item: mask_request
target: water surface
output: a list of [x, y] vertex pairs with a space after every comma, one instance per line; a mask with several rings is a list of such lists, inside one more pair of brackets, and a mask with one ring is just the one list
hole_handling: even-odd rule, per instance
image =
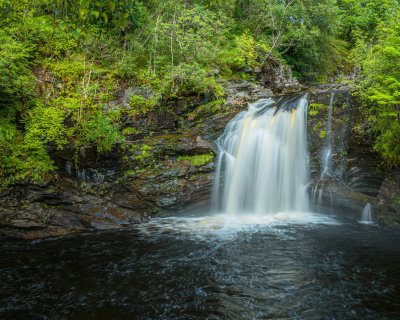
[[372, 225], [359, 224], [356, 220], [336, 215], [321, 215], [305, 213], [282, 213], [267, 217], [252, 216], [182, 217], [156, 219], [129, 230], [85, 234], [39, 241], [2, 240], [0, 247], [0, 319], [400, 319], [400, 236], [398, 232]]

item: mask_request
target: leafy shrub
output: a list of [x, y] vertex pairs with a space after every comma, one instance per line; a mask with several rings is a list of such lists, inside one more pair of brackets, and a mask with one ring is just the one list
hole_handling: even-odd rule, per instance
[[30, 68], [30, 61], [32, 57], [32, 48], [28, 45], [23, 44], [4, 32], [0, 30], [0, 107], [5, 108], [13, 114], [16, 110], [20, 110], [25, 106], [31, 104], [35, 91], [35, 78]]
[[31, 140], [27, 139], [8, 119], [0, 118], [0, 189], [5, 188], [18, 182], [28, 181], [38, 183], [42, 182], [51, 177], [51, 173], [56, 169], [47, 152], [43, 143], [37, 139]]
[[104, 114], [100, 113], [96, 113], [93, 117], [84, 124], [83, 132], [84, 136], [84, 140], [88, 142], [92, 142], [96, 144], [98, 152], [101, 153], [112, 151], [111, 150], [115, 143], [122, 142], [124, 141], [124, 137], [120, 134], [119, 129], [116, 125], [112, 125], [108, 119]]
[[190, 64], [181, 64], [175, 67], [169, 72], [165, 76], [163, 80], [164, 86], [162, 90], [165, 98], [197, 94], [206, 94], [213, 95], [216, 97], [220, 97], [223, 93], [222, 87], [216, 83], [214, 77], [207, 74], [207, 73], [198, 63], [192, 63]]
[[62, 149], [63, 145], [67, 143], [66, 134], [67, 129], [64, 125], [65, 115], [65, 111], [54, 107], [45, 107], [40, 105], [29, 111], [25, 119], [26, 125], [26, 130], [25, 141], [32, 143], [39, 141], [44, 144], [50, 142], [54, 142], [58, 149]]
[[153, 106], [155, 105], [156, 101], [155, 99], [151, 99], [147, 100], [143, 96], [139, 95], [131, 95], [129, 105], [133, 108], [135, 113], [138, 114], [144, 114], [152, 110]]

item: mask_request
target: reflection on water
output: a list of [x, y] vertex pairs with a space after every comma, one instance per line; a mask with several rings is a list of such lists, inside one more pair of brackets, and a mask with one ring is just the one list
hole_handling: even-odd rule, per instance
[[240, 218], [224, 215], [195, 218], [169, 218], [157, 219], [122, 232], [115, 231], [30, 242], [3, 240], [0, 246], [0, 319], [399, 319], [400, 312], [400, 234], [374, 226], [360, 224], [338, 217], [306, 213], [281, 213], [270, 217], [259, 217], [245, 215]]

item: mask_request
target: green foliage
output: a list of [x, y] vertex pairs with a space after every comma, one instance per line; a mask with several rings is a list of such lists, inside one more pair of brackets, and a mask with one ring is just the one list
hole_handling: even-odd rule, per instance
[[262, 41], [256, 41], [251, 37], [245, 33], [241, 35], [236, 37], [236, 42], [238, 43], [239, 51], [239, 55], [237, 59], [237, 64], [243, 67], [249, 66], [253, 68], [260, 65], [264, 58], [263, 58], [268, 52], [271, 48], [267, 44]]
[[[184, 62], [188, 62], [195, 59], [199, 55], [210, 55], [214, 48], [215, 36], [220, 32], [223, 25], [221, 21], [217, 16], [216, 13], [201, 6], [195, 4], [190, 7], [178, 5], [175, 5], [172, 21], [169, 18], [167, 22], [163, 21], [158, 27], [165, 38], [169, 40], [172, 39], [178, 44], [179, 52]], [[175, 50], [172, 46], [171, 51]]]
[[310, 76], [317, 72], [333, 71], [336, 67], [334, 63], [340, 61], [343, 57], [342, 43], [337, 39], [338, 27], [338, 8], [335, 0], [328, 0], [316, 1], [310, 0], [288, 1], [262, 0], [251, 0], [243, 2], [241, 20], [243, 26], [249, 30], [255, 40], [262, 40], [266, 43], [265, 47], [268, 51], [263, 60], [264, 63], [271, 55], [283, 56], [290, 65], [303, 75]]
[[217, 98], [223, 95], [223, 91], [221, 86], [217, 84], [214, 77], [207, 74], [207, 73], [198, 63], [193, 63], [189, 64], [181, 64], [171, 70], [164, 76], [163, 83], [162, 92], [165, 98], [196, 94], [198, 95], [203, 94], [213, 96]]
[[144, 143], [142, 144], [135, 144], [131, 145], [130, 150], [133, 154], [131, 158], [131, 160], [133, 160], [137, 162], [140, 166], [145, 167], [153, 166], [155, 161], [154, 148], [153, 146]]
[[111, 151], [114, 144], [123, 142], [124, 140], [123, 136], [121, 135], [117, 126], [111, 124], [107, 117], [101, 113], [96, 113], [91, 119], [86, 122], [84, 126], [83, 131], [84, 140], [95, 143], [97, 147], [97, 151], [100, 153], [103, 153]]
[[52, 161], [46, 151], [44, 144], [37, 139], [29, 140], [16, 128], [15, 124], [11, 123], [10, 119], [0, 118], [0, 190], [18, 182], [28, 181], [35, 183], [40, 183], [51, 177], [51, 173], [55, 168]]
[[363, 79], [361, 83], [359, 92], [360, 96], [368, 102], [369, 107], [365, 112], [366, 116], [377, 136], [375, 148], [389, 164], [394, 165], [400, 164], [400, 48], [400, 27], [398, 23], [400, 17], [399, 13], [391, 19], [378, 27], [378, 39], [377, 43], [368, 54], [363, 62]]
[[122, 132], [124, 136], [135, 134], [138, 134], [142, 132], [142, 130], [138, 128], [128, 127], [127, 127], [123, 129]]
[[146, 99], [142, 96], [138, 95], [131, 95], [129, 105], [132, 107], [135, 114], [145, 114], [150, 111], [152, 110], [156, 103], [156, 99]]
[[319, 121], [314, 127], [313, 129], [314, 131], [315, 132], [321, 129], [322, 127], [323, 129], [323, 125], [321, 121]]
[[123, 78], [127, 79], [137, 77], [138, 75], [137, 60], [137, 56], [130, 51], [123, 51], [118, 50], [112, 54], [115, 56], [115, 64], [114, 62], [115, 73], [119, 78]]
[[180, 156], [176, 159], [179, 161], [188, 161], [194, 166], [202, 166], [210, 162], [214, 159], [214, 155], [211, 153], [209, 154], [205, 154], [190, 156]]
[[14, 115], [16, 110], [21, 110], [26, 104], [31, 105], [35, 92], [35, 78], [30, 68], [33, 48], [28, 44], [21, 43], [0, 29], [0, 109], [7, 109], [10, 116]]
[[392, 17], [393, 13], [399, 10], [399, 3], [395, 0], [339, 0], [338, 5], [341, 10], [341, 37], [353, 44], [355, 44], [358, 39], [366, 39], [373, 40], [376, 36], [376, 29], [382, 21], [386, 21]]
[[25, 141], [32, 144], [36, 141], [45, 144], [53, 141], [58, 149], [62, 149], [63, 145], [67, 143], [66, 134], [66, 127], [64, 126], [65, 114], [64, 110], [52, 107], [45, 107], [40, 105], [29, 111], [25, 119], [26, 124], [25, 128], [26, 130]]
[[314, 116], [318, 115], [319, 111], [323, 109], [327, 109], [329, 106], [322, 104], [313, 103], [309, 105], [308, 109], [308, 113], [310, 116]]

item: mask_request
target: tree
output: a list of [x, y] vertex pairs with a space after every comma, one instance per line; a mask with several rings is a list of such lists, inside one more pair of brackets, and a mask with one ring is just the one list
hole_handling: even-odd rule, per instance
[[163, 22], [160, 28], [162, 29], [166, 37], [171, 39], [171, 58], [174, 54], [173, 41], [178, 45], [179, 53], [185, 63], [195, 59], [200, 52], [206, 50], [211, 50], [213, 45], [212, 40], [214, 40], [217, 35], [221, 33], [222, 24], [215, 13], [203, 7], [196, 5], [192, 7], [175, 7], [172, 19]]
[[[299, 59], [307, 59], [306, 64], [311, 64], [311, 71], [316, 69], [325, 69], [324, 61], [328, 54], [336, 53], [334, 49], [335, 43], [333, 40], [337, 34], [338, 24], [337, 20], [338, 11], [335, 0], [324, 0], [320, 1], [304, 0], [250, 0], [247, 2], [241, 2], [244, 8], [242, 20], [244, 21], [244, 25], [250, 30], [253, 35], [254, 39], [265, 39], [269, 44], [269, 49], [264, 60], [265, 61], [270, 57], [273, 52], [279, 55], [286, 55], [291, 63], [296, 65]], [[303, 68], [301, 71], [310, 71]]]
[[389, 19], [399, 10], [399, 4], [397, 0], [338, 0], [338, 6], [340, 9], [341, 38], [355, 45], [357, 39], [361, 38], [373, 41], [377, 37], [376, 29], [381, 22]]
[[377, 30], [377, 44], [372, 47], [364, 62], [362, 71], [363, 79], [360, 85], [360, 91], [363, 97], [369, 101], [371, 106], [369, 109], [369, 120], [373, 124], [373, 128], [377, 135], [377, 139], [375, 144], [375, 148], [390, 165], [400, 165], [400, 26], [398, 22], [400, 19], [400, 14], [396, 14], [390, 20], [380, 24]]

